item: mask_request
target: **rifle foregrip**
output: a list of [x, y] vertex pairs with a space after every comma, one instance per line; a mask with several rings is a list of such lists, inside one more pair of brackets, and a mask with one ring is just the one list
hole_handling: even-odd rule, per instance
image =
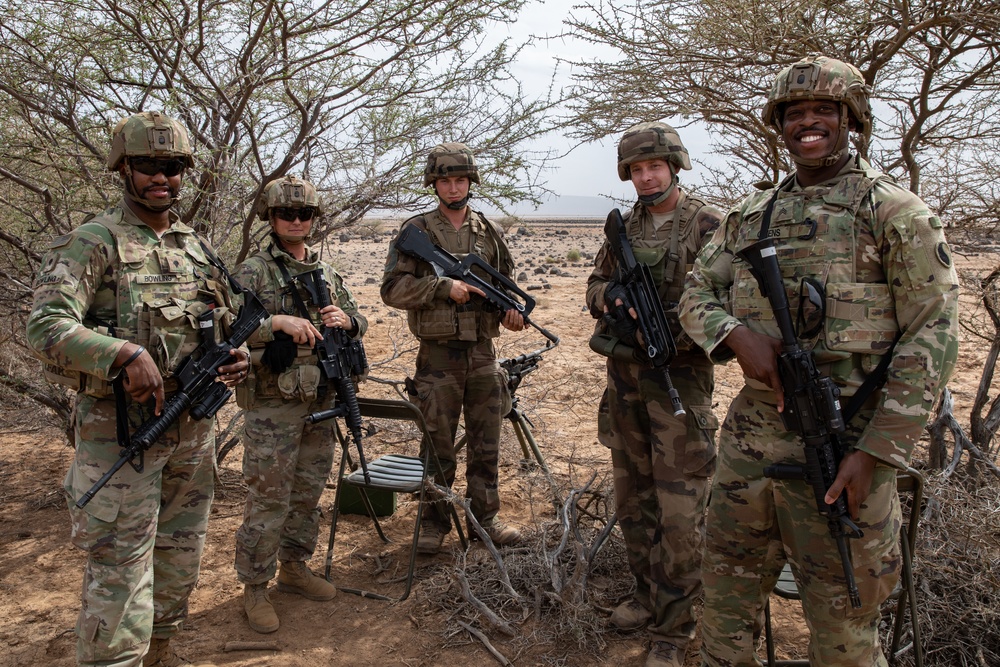
[[165, 403], [159, 416], [145, 424], [131, 436], [131, 443], [143, 450], [149, 449], [181, 415], [191, 404], [192, 398], [184, 391], [180, 391]]

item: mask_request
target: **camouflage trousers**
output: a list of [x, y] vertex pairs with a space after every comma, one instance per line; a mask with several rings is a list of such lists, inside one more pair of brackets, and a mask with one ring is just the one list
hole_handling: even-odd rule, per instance
[[[438, 481], [451, 486], [456, 476], [457, 463], [455, 445], [458, 424], [464, 410], [465, 431], [468, 438], [466, 450], [466, 497], [470, 499], [472, 513], [482, 525], [489, 525], [499, 512], [498, 467], [501, 420], [511, 405], [504, 374], [499, 366], [491, 340], [485, 340], [468, 349], [458, 349], [444, 345], [422, 342], [418, 352], [410, 399], [422, 412], [430, 438], [442, 467]], [[450, 516], [441, 502], [428, 506], [426, 520], [450, 528]]]
[[[73, 544], [88, 554], [83, 580], [81, 609], [76, 626], [78, 664], [121, 667], [139, 665], [152, 636], [166, 639], [177, 633], [188, 611], [188, 598], [197, 581], [214, 489], [215, 420], [192, 421], [186, 411], [145, 454], [143, 473], [125, 464], [84, 509], [77, 509], [75, 503], [118, 459], [115, 401], [79, 396], [76, 408], [76, 454], [63, 485], [70, 510]], [[129, 410], [134, 424], [141, 420], [136, 404]]]
[[[865, 537], [849, 541], [862, 607], [854, 610], [849, 604], [841, 560], [824, 518], [818, 513], [814, 493], [803, 480], [779, 481], [764, 477], [764, 467], [776, 462], [804, 463], [803, 446], [799, 436], [783, 430], [775, 405], [755, 399], [752, 390], [745, 389], [732, 403], [720, 435], [720, 460], [708, 513], [703, 577], [705, 593], [702, 657], [707, 665], [733, 667], [760, 665], [754, 653], [763, 607], [787, 558], [802, 596], [802, 606], [810, 632], [809, 659], [812, 665], [831, 667], [886, 666], [877, 631], [879, 608], [897, 583], [900, 565], [898, 542], [901, 517], [893, 467], [877, 465], [870, 495], [862, 506], [858, 523]], [[855, 442], [871, 411], [854, 419], [845, 441]]]
[[663, 372], [641, 365], [608, 360], [608, 385], [599, 414], [599, 438], [611, 449], [617, 515], [624, 536], [630, 568], [636, 580], [635, 599], [653, 614], [648, 630], [652, 641], [667, 641], [683, 649], [694, 635], [696, 624], [691, 607], [701, 588], [701, 565], [705, 507], [716, 458], [714, 433], [719, 424], [711, 409], [713, 378], [711, 363], [703, 362], [671, 368], [671, 377], [684, 402], [686, 416], [674, 417]]
[[315, 550], [321, 512], [318, 505], [332, 467], [336, 445], [335, 420], [328, 420], [314, 424], [305, 423], [305, 418], [309, 413], [333, 407], [335, 400], [331, 391], [330, 396], [307, 403], [279, 398], [256, 398], [252, 409], [246, 412], [243, 472], [248, 489], [243, 522], [237, 532], [235, 566], [239, 580], [244, 583], [258, 584], [270, 581], [275, 575], [278, 559], [288, 562], [308, 560]]

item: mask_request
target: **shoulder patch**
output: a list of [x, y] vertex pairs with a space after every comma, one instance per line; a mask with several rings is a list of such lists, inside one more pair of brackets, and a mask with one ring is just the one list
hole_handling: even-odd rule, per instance
[[935, 254], [939, 262], [946, 268], [951, 268], [952, 264], [952, 260], [950, 250], [946, 242], [942, 241], [937, 244]]

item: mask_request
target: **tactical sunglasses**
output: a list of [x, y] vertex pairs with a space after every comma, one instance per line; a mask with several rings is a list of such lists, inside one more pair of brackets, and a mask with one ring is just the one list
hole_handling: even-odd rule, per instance
[[132, 169], [145, 175], [152, 176], [162, 172], [165, 177], [172, 177], [176, 176], [182, 172], [186, 165], [184, 161], [180, 159], [165, 159], [142, 157], [129, 157], [129, 163]]
[[314, 217], [315, 209], [311, 207], [295, 208], [291, 207], [281, 207], [272, 209], [277, 218], [287, 221], [294, 221], [296, 218], [304, 222], [310, 221]]

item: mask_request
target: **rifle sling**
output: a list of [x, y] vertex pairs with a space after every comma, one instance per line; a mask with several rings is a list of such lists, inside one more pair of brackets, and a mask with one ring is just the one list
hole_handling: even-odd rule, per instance
[[[880, 359], [875, 369], [868, 376], [852, 397], [846, 408], [841, 412], [845, 425], [849, 423], [872, 394], [884, 385], [894, 349], [903, 333], [899, 332], [888, 350]], [[781, 190], [789, 185], [794, 177], [794, 173], [788, 175], [776, 188], [767, 205], [763, 216], [761, 229], [758, 238], [763, 241], [767, 236], [775, 203]]]
[[288, 270], [282, 258], [274, 254], [272, 245], [270, 253], [281, 273], [283, 279], [290, 290], [297, 309], [298, 309], [302, 318], [311, 322], [307, 307]]

